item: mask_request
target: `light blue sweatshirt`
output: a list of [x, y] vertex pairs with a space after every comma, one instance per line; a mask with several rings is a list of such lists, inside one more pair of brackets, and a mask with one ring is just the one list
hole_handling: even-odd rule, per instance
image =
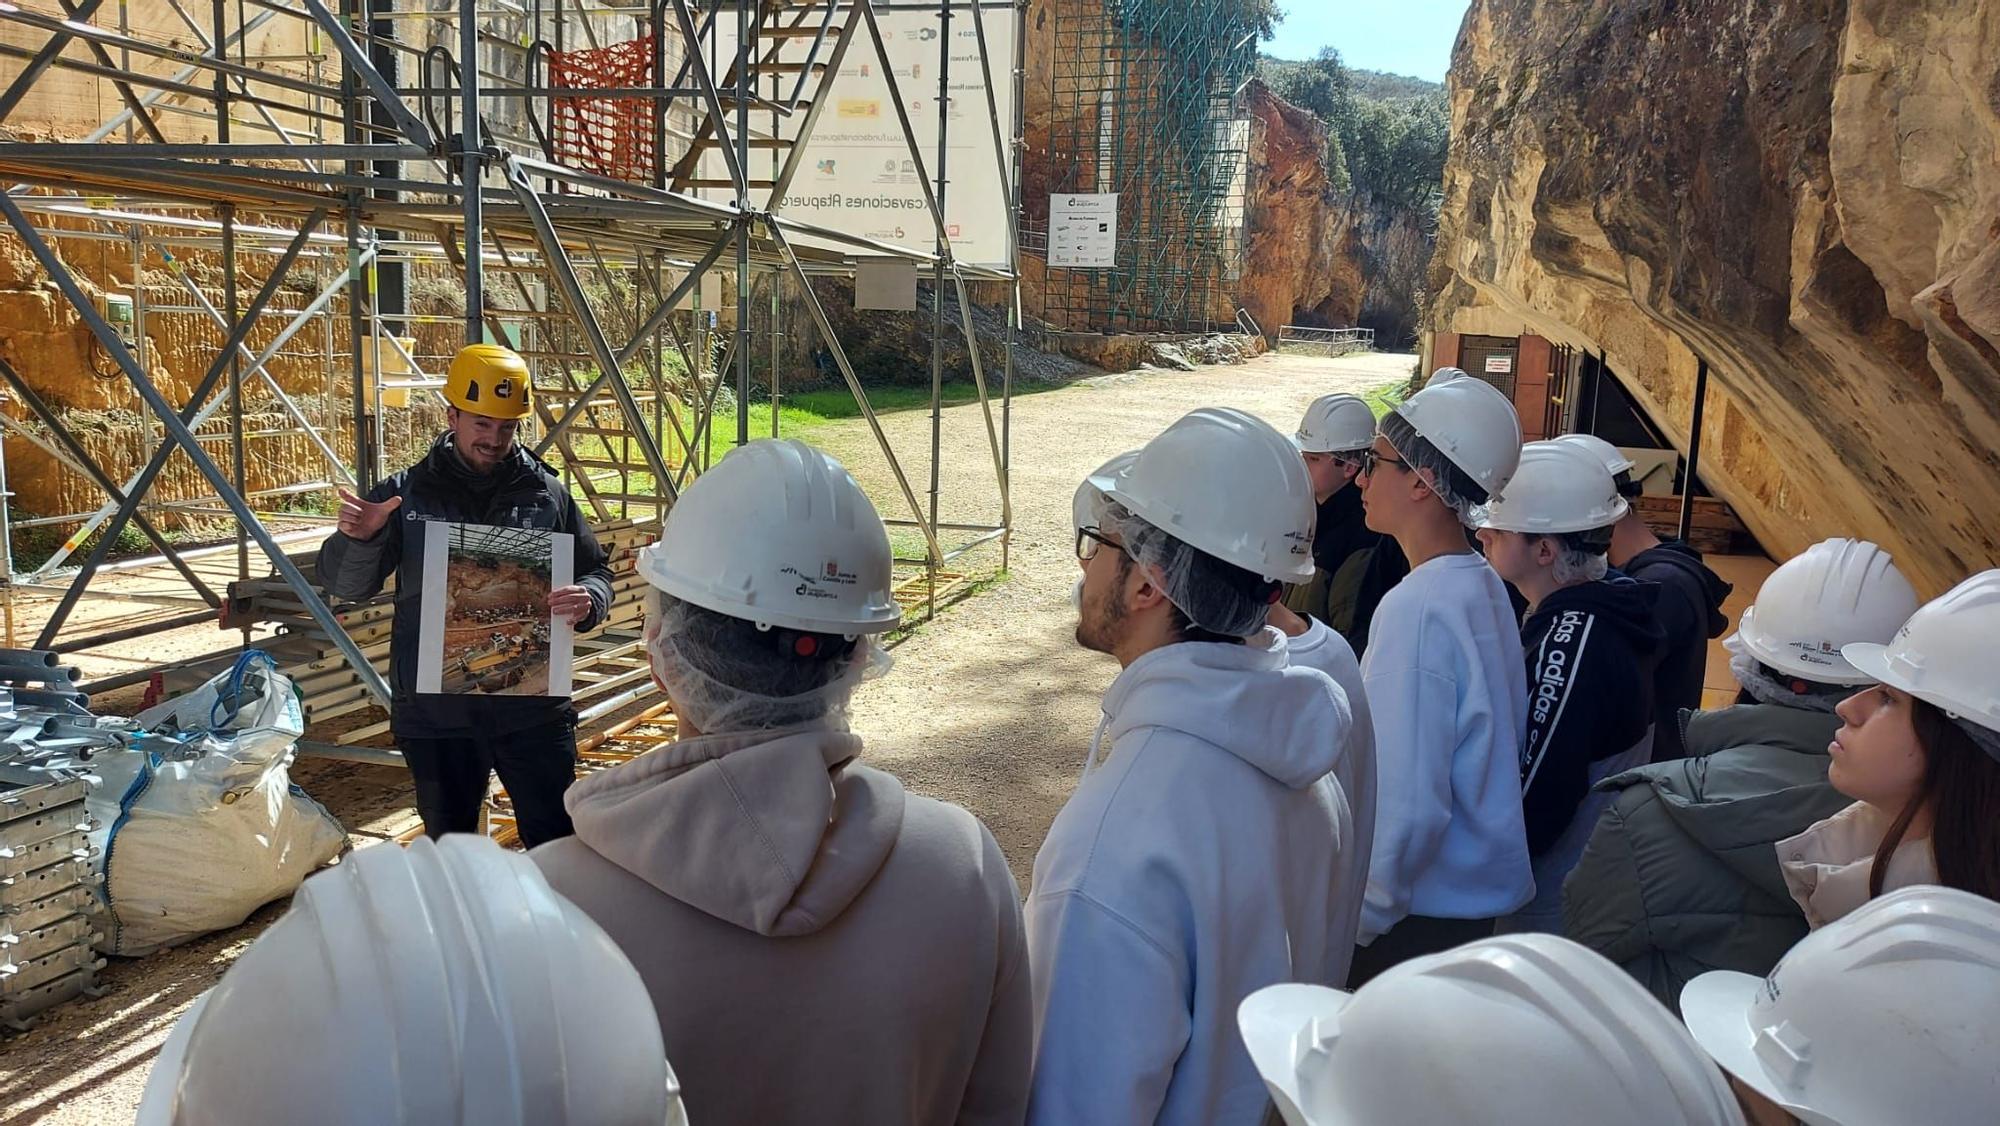
[[1519, 759], [1526, 721], [1527, 688], [1519, 629], [1502, 582], [1480, 555], [1467, 553], [1433, 558], [1414, 569], [1382, 599], [1373, 622], [1362, 669], [1376, 734], [1377, 806], [1361, 940], [1368, 942], [1408, 915], [1461, 919], [1497, 919], [1528, 903], [1534, 892], [1523, 819]]
[[1154, 650], [1125, 669], [1107, 691], [1091, 764], [1039, 852], [1026, 913], [1037, 1028], [1036, 1062], [1028, 1120], [1035, 1124], [1257, 1126], [1268, 1097], [1237, 1031], [1236, 1009], [1249, 992], [1279, 982], [1333, 983], [1348, 955], [1341, 921], [1362, 889], [1341, 887], [1342, 857], [1353, 835], [1348, 804], [1333, 773], [1345, 745], [1350, 712], [1341, 688], [1316, 669], [1289, 666], [1283, 634], [1270, 628], [1244, 645], [1185, 643]]

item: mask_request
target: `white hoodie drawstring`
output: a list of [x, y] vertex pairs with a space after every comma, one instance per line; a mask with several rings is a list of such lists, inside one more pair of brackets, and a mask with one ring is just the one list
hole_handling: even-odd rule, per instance
[[1110, 715], [1104, 714], [1094, 733], [1083, 769], [1079, 779], [1079, 785], [1089, 777], [1097, 763], [1098, 757], [1104, 734], [1108, 727], [1110, 720]]

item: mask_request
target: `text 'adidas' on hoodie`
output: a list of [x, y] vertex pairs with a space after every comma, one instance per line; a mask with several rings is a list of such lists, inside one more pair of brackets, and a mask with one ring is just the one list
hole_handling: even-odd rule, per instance
[[1534, 894], [1521, 805], [1519, 758], [1525, 727], [1526, 684], [1520, 636], [1505, 586], [1482, 557], [1471, 552], [1434, 557], [1416, 568], [1383, 599], [1361, 667], [1376, 732], [1377, 798], [1375, 833], [1361, 934], [1369, 942], [1407, 916], [1479, 920], [1504, 916], [1527, 902]]
[[668, 1059], [679, 1077], [689, 1121], [712, 1124], [918, 1126], [952, 1122], [1002, 1126], [1023, 1121], [1032, 1035], [1029, 980], [1016, 888], [996, 841], [974, 817], [955, 806], [907, 793], [893, 776], [855, 762], [862, 741], [846, 731], [809, 727], [682, 740], [578, 782], [565, 797], [578, 833], [531, 853], [553, 887], [602, 925], [638, 970], [658, 1014]]
[[1653, 610], [1661, 588], [1620, 576], [1566, 587], [1550, 593], [1530, 613], [1522, 628], [1528, 683], [1528, 722], [1521, 760], [1525, 828], [1536, 887], [1535, 899], [1501, 927], [1505, 930], [1562, 931], [1562, 883], [1583, 852], [1595, 823], [1612, 795], [1591, 790], [1598, 781], [1649, 762], [1655, 733], [1652, 675], [1667, 641]]
[[1280, 982], [1329, 983], [1345, 960], [1340, 921], [1362, 889], [1340, 887], [1341, 858], [1352, 834], [1347, 804], [1334, 775], [1350, 716], [1343, 692], [1319, 670], [1289, 666], [1283, 634], [1269, 628], [1244, 644], [1182, 643], [1151, 651], [1122, 671], [1104, 696], [1104, 718], [1084, 778], [1057, 818], [1037, 858], [1027, 917], [1037, 1023], [1036, 1064], [1029, 1120], [1040, 1124], [1257, 1126], [1269, 1099], [1237, 1031], [1236, 1009], [1249, 992]]

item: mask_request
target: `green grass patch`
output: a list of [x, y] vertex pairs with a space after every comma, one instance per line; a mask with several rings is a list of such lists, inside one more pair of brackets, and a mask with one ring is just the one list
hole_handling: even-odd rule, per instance
[[[832, 387], [785, 393], [778, 408], [778, 436], [816, 443], [827, 424], [858, 418], [863, 414], [851, 393], [845, 387]], [[930, 409], [931, 393], [926, 386], [883, 386], [867, 388], [869, 404], [878, 414]], [[712, 464], [736, 445], [738, 416], [733, 406], [718, 408], [696, 448], [706, 452], [707, 464]], [[579, 457], [592, 460], [625, 460], [636, 464], [640, 458], [635, 447], [627, 457], [620, 440], [577, 434], [570, 442]], [[754, 397], [749, 406], [748, 432], [751, 440], [772, 437], [772, 411], [768, 396], [760, 400]], [[977, 386], [969, 380], [943, 384], [940, 404], [948, 408], [977, 402]], [[1016, 396], [1056, 390], [1064, 384], [1040, 382], [1016, 384]], [[661, 437], [670, 457], [679, 452], [681, 441], [669, 423]], [[692, 413], [683, 407], [679, 412], [682, 427], [689, 439], [694, 438]], [[641, 478], [650, 489], [650, 475], [634, 474], [633, 481], [635, 493]], [[997, 385], [989, 381], [989, 398], [997, 402]]]
[[1378, 419], [1403, 402], [1408, 390], [1408, 382], [1399, 379], [1363, 393], [1362, 397], [1368, 404]]
[[[11, 529], [12, 564], [14, 571], [31, 571], [48, 561], [68, 538], [69, 532], [58, 525], [38, 525]], [[122, 527], [106, 558], [112, 560], [134, 556], [153, 550], [151, 541], [129, 521]], [[84, 539], [66, 560], [66, 565], [79, 565], [94, 551], [102, 536], [102, 527]], [[169, 542], [174, 542], [184, 537], [171, 532], [162, 532]], [[35, 514], [23, 513], [20, 518], [32, 519]]]

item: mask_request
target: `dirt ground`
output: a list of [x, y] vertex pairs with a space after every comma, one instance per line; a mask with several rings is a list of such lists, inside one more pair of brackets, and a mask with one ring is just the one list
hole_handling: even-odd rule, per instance
[[[1015, 400], [1011, 429], [1013, 538], [1008, 579], [955, 607], [896, 647], [894, 668], [857, 696], [854, 721], [872, 763], [900, 775], [914, 790], [962, 804], [990, 825], [1025, 890], [1039, 841], [1072, 788], [1098, 715], [1097, 700], [1117, 670], [1111, 659], [1076, 647], [1070, 591], [1076, 575], [1069, 507], [1078, 480], [1111, 456], [1141, 444], [1181, 414], [1200, 406], [1232, 406], [1258, 414], [1289, 433], [1309, 400], [1334, 390], [1362, 390], [1409, 378], [1414, 357], [1379, 354], [1327, 359], [1268, 355], [1241, 366], [1110, 375]], [[29, 1033], [0, 1042], [0, 1122], [70, 1126], [130, 1121], [155, 1055], [173, 1022], [284, 909], [273, 903], [242, 926], [146, 959], [115, 962], [101, 973], [105, 996], [56, 1009]], [[387, 839], [415, 822], [405, 774], [388, 768], [311, 760], [296, 767], [294, 779], [348, 824], [357, 846]], [[940, 519], [947, 523], [992, 523], [1000, 513], [984, 421], [975, 405], [945, 411], [938, 474]], [[857, 421], [819, 436], [867, 487], [887, 518], [907, 517], [910, 508], [865, 424]], [[881, 420], [920, 503], [929, 503], [930, 430], [927, 412], [901, 412]]]

